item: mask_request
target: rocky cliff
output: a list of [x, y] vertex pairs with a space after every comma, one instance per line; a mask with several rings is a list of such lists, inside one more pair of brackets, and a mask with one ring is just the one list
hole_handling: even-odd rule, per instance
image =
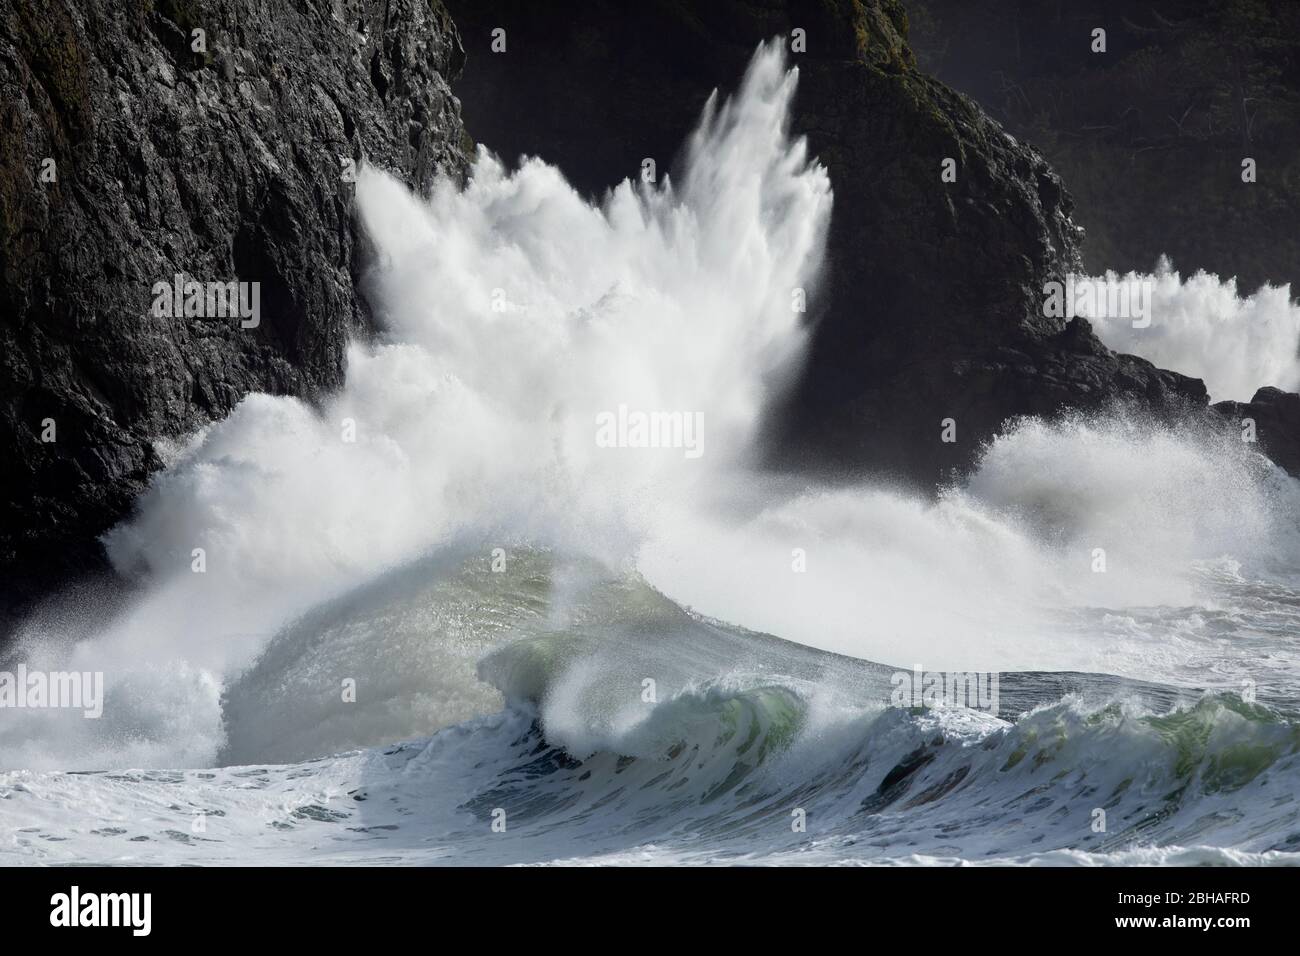
[[[342, 382], [346, 336], [369, 321], [353, 280], [361, 267], [348, 162], [366, 158], [423, 187], [439, 169], [463, 170], [469, 145], [447, 82], [464, 60], [456, 29], [438, 0], [303, 0], [294, 4], [241, 0], [7, 0], [0, 15], [0, 487], [0, 578], [8, 605], [104, 560], [96, 537], [122, 516], [159, 461], [153, 440], [181, 434], [225, 413], [250, 390], [311, 397]], [[258, 283], [258, 320], [156, 314], [154, 285], [176, 277], [206, 283]]]
[[[918, 70], [908, 43], [905, 7], [894, 0], [757, 0], [700, 4], [653, 0], [631, 6], [611, 0], [577, 0], [560, 19], [532, 2], [449, 0], [466, 41], [467, 65], [457, 86], [471, 134], [509, 158], [532, 152], [553, 161], [593, 193], [637, 172], [645, 156], [666, 167], [712, 87], [733, 88], [757, 42], [775, 35], [789, 38], [801, 77], [794, 126], [829, 170], [835, 192], [828, 279], [806, 371], [775, 428], [774, 454], [784, 463], [832, 471], [868, 471], [931, 484], [968, 465], [984, 441], [1009, 417], [1126, 401], [1163, 417], [1206, 404], [1202, 383], [1105, 348], [1082, 319], [1072, 323], [1044, 316], [1043, 285], [1079, 266], [1080, 232], [1071, 220], [1072, 202], [1062, 182], [1034, 148], [1009, 136], [971, 101]], [[941, 442], [942, 420], [954, 418], [956, 442]], [[505, 53], [492, 53], [492, 34], [504, 29]], [[940, 173], [949, 158], [956, 178], [946, 183]]]
[[[912, 44], [923, 69], [972, 96], [1011, 132], [1035, 143], [1069, 185], [1079, 204], [1077, 217], [1089, 232], [1084, 261], [1091, 274], [1152, 268], [1160, 255], [1168, 255], [1185, 276], [1200, 269], [1238, 278], [1242, 291], [1253, 291], [1264, 282], [1300, 284], [1300, 71], [1300, 4], [1287, 0], [1072, 0], [1069, 4], [1009, 3], [1004, 0], [908, 0]], [[1257, 181], [1242, 183], [1242, 158], [1256, 160]], [[1094, 51], [1093, 29], [1105, 29], [1106, 51]]]
[[[816, 325], [806, 370], [771, 426], [774, 461], [824, 472], [874, 473], [930, 485], [971, 464], [981, 444], [1010, 417], [1126, 402], [1155, 417], [1204, 412], [1202, 383], [1105, 348], [1085, 321], [1046, 316], [1043, 284], [1079, 267], [1081, 237], [1065, 186], [1035, 149], [1009, 135], [970, 100], [917, 69], [898, 0], [720, 0], [716, 2], [575, 0], [562, 9], [522, 0], [448, 0], [465, 46], [439, 0], [12, 0], [0, 17], [0, 475], [0, 568], [7, 600], [21, 599], [103, 561], [96, 537], [122, 515], [160, 461], [154, 442], [222, 416], [249, 390], [314, 397], [342, 381], [345, 337], [369, 323], [354, 281], [366, 258], [354, 225], [347, 161], [365, 157], [424, 187], [437, 170], [464, 171], [470, 143], [448, 84], [455, 74], [471, 132], [507, 157], [540, 153], [593, 194], [639, 171], [644, 157], [668, 168], [712, 88], [733, 89], [757, 43], [775, 35], [789, 38], [801, 81], [793, 124], [829, 170], [835, 191], [827, 283], [808, 315]], [[177, 277], [207, 283], [259, 283], [260, 321], [156, 314], [154, 286]], [[1260, 407], [1261, 445], [1291, 421], [1291, 409]], [[956, 442], [941, 441], [944, 419], [954, 419]]]

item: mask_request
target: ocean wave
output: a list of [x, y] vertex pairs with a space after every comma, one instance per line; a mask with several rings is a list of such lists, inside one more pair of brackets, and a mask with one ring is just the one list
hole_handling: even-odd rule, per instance
[[[16, 838], [0, 854], [9, 859], [111, 862], [438, 863], [1005, 863], [1075, 865], [1170, 863], [1293, 864], [1300, 860], [1298, 733], [1294, 719], [1223, 694], [1157, 714], [1126, 699], [1088, 706], [1075, 696], [1040, 706], [1014, 722], [958, 708], [830, 707], [791, 687], [776, 683], [744, 689], [721, 685], [686, 690], [655, 705], [635, 724], [603, 738], [607, 746], [579, 757], [550, 739], [538, 706], [527, 702], [443, 730], [428, 739], [285, 765], [251, 765], [203, 771], [139, 771], [90, 774], [7, 772], [0, 775], [0, 797]], [[92, 820], [84, 807], [101, 807]]]

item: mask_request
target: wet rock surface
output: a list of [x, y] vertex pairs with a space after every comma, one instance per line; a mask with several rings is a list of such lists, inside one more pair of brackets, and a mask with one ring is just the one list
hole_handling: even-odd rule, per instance
[[1249, 403], [1229, 401], [1217, 403], [1212, 408], [1226, 420], [1228, 427], [1245, 431], [1253, 426], [1254, 438], [1261, 450], [1277, 464], [1293, 475], [1300, 476], [1300, 396], [1271, 386], [1258, 389]]
[[[344, 163], [365, 158], [424, 188], [438, 170], [463, 171], [470, 146], [446, 80], [460, 67], [464, 53], [450, 17], [437, 0], [317, 0], [296, 4], [227, 0], [12, 0], [0, 14], [0, 448], [2, 605], [19, 603], [67, 575], [103, 566], [98, 535], [122, 517], [160, 462], [154, 440], [182, 435], [226, 414], [250, 390], [312, 398], [342, 383], [347, 336], [371, 321], [354, 281], [365, 260]], [[177, 275], [200, 282], [258, 282], [260, 319], [255, 328], [233, 318], [157, 317], [152, 287]]]
[[[225, 414], [250, 390], [315, 398], [343, 382], [345, 341], [372, 322], [355, 283], [367, 259], [343, 163], [368, 159], [423, 189], [438, 171], [465, 172], [474, 136], [507, 158], [541, 154], [592, 195], [638, 173], [645, 157], [667, 172], [712, 89], [733, 90], [758, 42], [803, 31], [794, 126], [830, 173], [835, 195], [825, 279], [808, 306], [814, 332], [805, 367], [771, 420], [772, 464], [826, 474], [871, 474], [933, 487], [972, 465], [983, 443], [1010, 418], [1121, 404], [1161, 418], [1207, 414], [1202, 382], [1104, 347], [1086, 321], [1045, 315], [1043, 285], [1080, 268], [1081, 242], [1068, 189], [1035, 148], [1010, 136], [972, 101], [916, 68], [904, 5], [895, 0], [574, 1], [562, 11], [524, 0], [409, 0], [312, 0], [294, 5], [243, 0], [13, 0], [0, 17], [0, 452], [4, 512], [0, 517], [0, 612], [105, 561], [97, 536], [124, 516], [161, 460], [155, 441], [183, 435]], [[259, 282], [261, 321], [252, 329], [235, 320], [154, 316], [152, 287], [179, 274], [200, 282]], [[1300, 475], [1300, 398], [1261, 392], [1249, 406], [1260, 422], [1261, 448]], [[497, 29], [505, 30], [506, 53], [491, 50]]]

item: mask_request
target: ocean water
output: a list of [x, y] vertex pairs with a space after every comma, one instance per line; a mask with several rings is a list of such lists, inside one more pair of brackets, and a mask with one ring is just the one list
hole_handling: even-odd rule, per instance
[[[934, 498], [863, 484], [828, 487], [759, 471], [754, 462], [765, 411], [797, 372], [806, 336], [795, 290], [815, 303], [833, 198], [825, 172], [785, 128], [797, 76], [774, 46], [760, 49], [735, 97], [711, 101], [686, 152], [681, 181], [622, 185], [594, 204], [538, 158], [511, 170], [484, 151], [469, 185], [417, 198], [375, 169], [360, 178], [357, 203], [379, 253], [367, 286], [386, 328], [380, 341], [352, 346], [346, 387], [318, 409], [289, 398], [251, 395], [226, 419], [165, 450], [170, 464], [105, 543], [130, 592], [85, 586], [56, 599], [24, 625], [5, 665], [103, 673], [103, 717], [62, 709], [0, 710], [0, 862], [8, 864], [568, 864], [1295, 863], [1300, 861], [1300, 485], [1234, 436], [1110, 415], [1013, 425], [987, 446], [973, 475]], [[1161, 294], [1181, 307], [1157, 348], [1204, 359], [1233, 340], [1232, 389], [1285, 366], [1257, 353], [1299, 336], [1270, 293], [1267, 334], [1251, 334], [1256, 309], [1201, 276]], [[699, 416], [693, 447], [606, 447], [598, 423], [621, 409]], [[985, 693], [953, 703], [911, 694], [920, 674], [966, 675]]]

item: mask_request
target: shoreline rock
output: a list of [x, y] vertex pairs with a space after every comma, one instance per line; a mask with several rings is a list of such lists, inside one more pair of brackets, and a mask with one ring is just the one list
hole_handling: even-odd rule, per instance
[[[752, 0], [744, 5], [574, 0], [561, 16], [533, 0], [501, 0], [490, 9], [468, 0], [420, 0], [332, 0], [293, 5], [167, 0], [14, 0], [0, 16], [0, 455], [7, 465], [0, 475], [0, 619], [70, 579], [106, 569], [100, 535], [124, 516], [161, 462], [153, 441], [180, 436], [224, 415], [251, 390], [315, 399], [342, 384], [346, 339], [374, 328], [356, 282], [366, 259], [341, 161], [366, 158], [424, 190], [439, 171], [463, 176], [473, 148], [451, 80], [474, 132], [508, 160], [533, 152], [559, 165], [578, 187], [594, 195], [636, 172], [647, 155], [667, 170], [712, 89], [733, 90], [758, 42], [803, 29], [807, 51], [791, 56], [801, 75], [793, 125], [830, 172], [835, 193], [826, 281], [809, 308], [815, 327], [805, 368], [768, 429], [772, 466], [809, 473], [871, 475], [932, 487], [969, 468], [982, 446], [1008, 419], [1125, 404], [1157, 417], [1257, 418], [1262, 450], [1300, 477], [1300, 397], [1263, 388], [1249, 404], [1221, 403], [1210, 413], [1202, 382], [1105, 347], [1086, 322], [1044, 316], [1043, 285], [1080, 269], [1081, 235], [1067, 188], [1036, 149], [1013, 138], [968, 98], [917, 69], [899, 0]], [[153, 284], [181, 273], [203, 282], [258, 281], [262, 316], [258, 325], [149, 315]], [[506, 28], [509, 54], [490, 53], [492, 29]], [[942, 441], [944, 419], [956, 420], [955, 442]], [[955, 161], [956, 182], [940, 178], [944, 159]], [[55, 181], [41, 181], [46, 159], [54, 160]]]
[[1224, 419], [1230, 428], [1243, 430], [1247, 427], [1243, 422], [1248, 419], [1254, 424], [1254, 434], [1259, 447], [1272, 461], [1293, 476], [1300, 477], [1300, 395], [1269, 386], [1257, 390], [1250, 402], [1225, 401], [1213, 404], [1212, 411]]
[[[226, 414], [251, 390], [315, 398], [342, 383], [347, 337], [372, 325], [356, 285], [365, 252], [352, 215], [352, 186], [343, 179], [344, 160], [374, 162], [421, 189], [441, 170], [462, 174], [472, 149], [447, 82], [464, 61], [459, 35], [439, 0], [366, 0], [268, 5], [247, 0], [213, 3], [153, 0], [14, 0], [0, 16], [0, 457], [4, 509], [0, 516], [0, 615], [74, 575], [102, 570], [106, 560], [97, 537], [124, 516], [160, 462], [152, 441], [182, 435]], [[151, 316], [152, 286], [179, 273], [201, 282], [258, 282], [261, 320], [255, 329], [235, 321]]]

